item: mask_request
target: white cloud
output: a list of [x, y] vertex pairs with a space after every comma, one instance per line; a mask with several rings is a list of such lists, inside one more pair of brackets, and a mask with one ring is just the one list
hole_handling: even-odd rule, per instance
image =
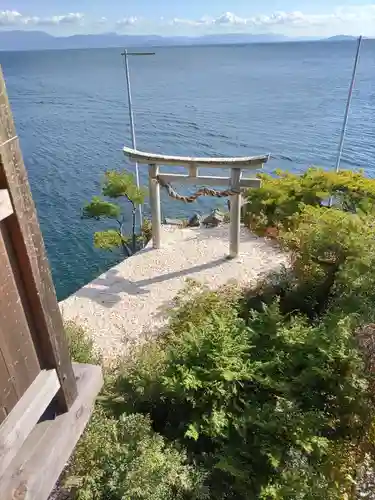
[[269, 15], [264, 15], [256, 16], [252, 17], [247, 20], [247, 24], [257, 26], [294, 25], [303, 25], [308, 24], [317, 16], [305, 15], [299, 11], [287, 12], [279, 11]]
[[288, 12], [284, 11], [277, 11], [270, 14], [262, 14], [246, 17], [241, 17], [231, 12], [226, 12], [217, 17], [204, 17], [196, 20], [176, 18], [172, 20], [170, 24], [197, 27], [209, 27], [209, 26], [241, 28], [262, 28], [267, 29], [273, 27], [277, 27], [280, 29], [294, 29], [310, 28], [316, 26], [327, 27], [340, 25], [348, 27], [362, 23], [367, 23], [374, 22], [375, 29], [375, 4], [367, 5], [347, 7], [339, 7], [328, 13], [322, 14], [312, 14], [295, 11]]
[[116, 25], [119, 27], [135, 26], [135, 25], [139, 23], [140, 19], [135, 16], [129, 16], [131, 17], [126, 17], [121, 19], [117, 21]]
[[72, 25], [81, 24], [85, 16], [81, 13], [70, 13], [63, 15], [57, 15], [49, 17], [29, 16], [25, 16], [20, 13], [16, 11], [0, 11], [0, 26], [26, 26], [30, 25], [41, 26]]
[[36, 16], [32, 17], [22, 17], [21, 22], [26, 25], [50, 26], [59, 25], [72, 25], [81, 24], [84, 19], [84, 14], [80, 13], [69, 13], [65, 15], [57, 15], [49, 17], [44, 17], [46, 18]]
[[22, 18], [22, 14], [16, 11], [12, 11], [6, 10], [8, 11], [0, 11], [0, 26], [9, 26], [16, 25]]
[[196, 20], [180, 18], [174, 18], [167, 24], [179, 26], [177, 25], [194, 26], [203, 26], [213, 24], [213, 18], [206, 16], [200, 19]]
[[218, 25], [228, 25], [237, 26], [246, 25], [248, 20], [244, 18], [242, 18], [230, 12], [226, 12], [217, 18], [213, 20], [213, 24]]
[[116, 22], [105, 17], [91, 18], [79, 12], [74, 12], [46, 17], [40, 16], [25, 15], [15, 10], [8, 10], [0, 11], [0, 28], [5, 29], [15, 27], [30, 29], [34, 26], [44, 27], [51, 32], [74, 32], [74, 27], [83, 26], [100, 29], [105, 25], [114, 27], [121, 31], [131, 27], [141, 33], [188, 34], [194, 35], [207, 33], [244, 32], [252, 33], [267, 32], [275, 32], [288, 35], [319, 35], [343, 33], [350, 34], [356, 34], [361, 33], [368, 36], [375, 36], [375, 3], [368, 5], [342, 6], [324, 13], [317, 11], [279, 11], [249, 15], [241, 15], [231, 12], [225, 12], [218, 16], [206, 16], [196, 19], [177, 18], [169, 19], [164, 16], [157, 19], [145, 19], [134, 15], [126, 16]]
[[334, 30], [335, 27], [341, 27], [342, 29], [350, 31], [352, 27], [356, 27], [358, 33], [361, 31], [361, 25], [365, 25], [375, 23], [375, 5], [362, 5], [364, 6], [342, 7], [335, 9], [331, 12], [323, 14], [308, 14], [298, 11], [289, 12], [279, 11], [269, 15], [263, 15], [251, 17], [247, 20], [247, 25], [251, 26], [289, 28], [293, 29], [312, 28], [330, 28]]
[[[192, 20], [180, 18], [174, 18], [167, 24], [174, 25], [179, 25], [194, 26], [198, 26], [202, 23], [199, 23], [199, 21]], [[164, 23], [164, 19], [165, 18], [161, 19]]]

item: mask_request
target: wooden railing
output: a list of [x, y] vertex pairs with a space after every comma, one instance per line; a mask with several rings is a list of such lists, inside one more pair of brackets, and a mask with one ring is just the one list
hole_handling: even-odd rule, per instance
[[[139, 164], [145, 164], [149, 166], [149, 190], [152, 225], [152, 240], [154, 249], [161, 248], [161, 215], [160, 192], [160, 181], [167, 183], [177, 182], [181, 184], [194, 184], [212, 186], [227, 186], [233, 193], [230, 197], [230, 242], [229, 257], [234, 258], [239, 254], [241, 206], [241, 190], [248, 188], [255, 188], [260, 186], [260, 180], [256, 178], [242, 178], [243, 171], [260, 169], [269, 159], [268, 155], [248, 157], [230, 158], [207, 158], [168, 156], [138, 151], [124, 146], [123, 152], [130, 160]], [[210, 176], [202, 176], [198, 173], [200, 168], [231, 169], [231, 177]], [[160, 166], [177, 166], [187, 168], [188, 176], [174, 173], [164, 173], [160, 172]]]

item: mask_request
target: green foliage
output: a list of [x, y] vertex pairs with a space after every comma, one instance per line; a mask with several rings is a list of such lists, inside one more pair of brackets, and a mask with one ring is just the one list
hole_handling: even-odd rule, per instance
[[311, 168], [301, 175], [297, 175], [286, 172], [276, 171], [276, 176], [261, 174], [262, 185], [260, 189], [249, 189], [246, 194], [245, 216], [244, 218], [249, 227], [260, 234], [264, 234], [268, 228], [291, 229], [295, 220], [295, 215], [304, 210], [305, 205], [320, 206], [326, 205], [331, 196], [335, 206], [345, 211], [369, 214], [374, 212], [375, 194], [375, 180], [366, 178], [361, 172], [357, 173], [349, 171], [329, 172], [316, 168]]
[[281, 232], [281, 240], [287, 249], [295, 251], [297, 258], [305, 262], [317, 262], [338, 265], [342, 264], [348, 259], [359, 259], [366, 253], [368, 245], [373, 246], [373, 219], [364, 217], [332, 208], [322, 208], [306, 206], [302, 212], [293, 218], [294, 231]]
[[[246, 359], [246, 352], [248, 351], [246, 325], [238, 316], [232, 300], [228, 300], [228, 288], [218, 294], [208, 290], [199, 295], [193, 296], [192, 300], [181, 303], [170, 323], [171, 330], [166, 349], [168, 362], [161, 381], [164, 390], [174, 398], [183, 395], [175, 415], [177, 424], [182, 433], [197, 440], [201, 432], [209, 436], [212, 431], [214, 435], [224, 432], [228, 424], [226, 414], [221, 410], [239, 390], [238, 384], [248, 379], [249, 375]], [[200, 406], [194, 418], [194, 409], [197, 396], [200, 398]], [[193, 412], [189, 423], [185, 422], [189, 412]]]
[[[94, 247], [101, 249], [111, 251], [118, 249], [122, 250], [127, 257], [136, 251], [149, 241], [149, 237], [150, 229], [146, 222], [140, 230], [140, 234], [136, 234], [136, 210], [137, 206], [143, 204], [146, 194], [144, 188], [138, 188], [133, 175], [125, 171], [107, 171], [104, 176], [104, 180], [102, 186], [102, 194], [106, 197], [117, 200], [118, 203], [104, 200], [97, 196], [93, 197], [92, 201], [84, 206], [82, 216], [84, 218], [91, 218], [96, 220], [107, 219], [115, 219], [117, 223], [116, 229], [112, 229], [96, 232], [94, 236]], [[123, 204], [120, 204], [122, 198], [131, 205], [132, 231], [131, 237], [124, 234], [124, 227], [126, 220], [126, 215]]]
[[144, 217], [141, 230], [142, 236], [146, 244], [147, 243], [152, 239], [152, 225], [150, 220], [145, 218]]
[[135, 205], [143, 205], [146, 194], [146, 190], [142, 187], [138, 188], [135, 181], [134, 175], [124, 171], [120, 172], [116, 171], [107, 171], [105, 174], [102, 190], [104, 196], [111, 198], [117, 198], [124, 197]]
[[373, 234], [371, 219], [331, 208], [306, 207], [301, 213], [294, 218], [294, 230], [280, 233], [279, 238], [284, 248], [293, 252], [293, 258], [292, 262], [295, 275], [301, 280], [311, 284], [316, 279], [325, 280], [329, 277], [334, 278], [334, 274], [343, 268], [344, 264], [351, 261], [359, 262], [362, 258], [374, 244]]
[[101, 199], [101, 198], [97, 196], [92, 198], [91, 202], [86, 204], [83, 210], [83, 218], [93, 218], [100, 221], [100, 218], [111, 218], [116, 219], [120, 218], [121, 210], [119, 206], [115, 204]]
[[[64, 490], [70, 490], [75, 500], [121, 500], [125, 499], [134, 500], [166, 500], [170, 499], [191, 500], [208, 500], [208, 492], [204, 482], [204, 475], [199, 468], [188, 463], [186, 453], [166, 443], [164, 439], [152, 430], [149, 418], [142, 415], [119, 415], [115, 418], [105, 408], [107, 399], [113, 396], [111, 392], [117, 381], [116, 370], [105, 370], [105, 387], [83, 436], [79, 442], [63, 479]], [[69, 342], [71, 356], [76, 362], [85, 363], [100, 364], [101, 359], [86, 331], [72, 322], [66, 322], [65, 329]]]
[[357, 470], [373, 440], [374, 402], [370, 389], [373, 385], [372, 375], [366, 371], [362, 351], [358, 345], [355, 333], [357, 327], [375, 316], [371, 311], [375, 295], [374, 265], [375, 258], [372, 215], [305, 203], [295, 214], [291, 209], [287, 224], [281, 225], [278, 237], [283, 247], [291, 253], [291, 270], [272, 277], [245, 295], [232, 287], [217, 291], [199, 290], [193, 282], [177, 298], [163, 345], [150, 352], [146, 347], [140, 355], [143, 361], [133, 365], [131, 373], [124, 373], [118, 388], [126, 389], [131, 396], [126, 402], [133, 410], [150, 414], [156, 430], [187, 448], [190, 457], [203, 463], [208, 472], [212, 499], [338, 499], [352, 498]]
[[[356, 312], [361, 318], [366, 311], [371, 311], [369, 299], [374, 296], [375, 291], [373, 273], [373, 265], [375, 261], [375, 241], [373, 235], [373, 220], [372, 216], [346, 212], [332, 208], [306, 206], [303, 211], [293, 218], [294, 230], [280, 231], [278, 238], [283, 247], [290, 252], [294, 283], [292, 288], [283, 296], [300, 309], [312, 316], [316, 313], [320, 314], [329, 307], [335, 307], [350, 313]], [[291, 303], [287, 309], [292, 310]], [[367, 313], [367, 318], [370, 319], [371, 315]]]
[[336, 274], [336, 278], [331, 290], [334, 300], [332, 307], [351, 315], [356, 321], [358, 325], [375, 322], [375, 311], [374, 307], [375, 299], [375, 255], [374, 240], [367, 246], [367, 251], [362, 254], [360, 259], [349, 259], [340, 268]]
[[95, 348], [92, 340], [84, 328], [83, 328], [72, 321], [67, 321], [64, 326], [69, 345], [70, 353], [73, 360], [78, 363], [84, 363], [97, 365], [101, 365], [101, 357], [99, 353]]
[[94, 233], [94, 247], [105, 250], [112, 251], [117, 248], [121, 248], [123, 245], [127, 245], [129, 243], [129, 239], [121, 235], [117, 230], [110, 229], [108, 230]]
[[[362, 173], [354, 173], [349, 171], [327, 172], [313, 167], [300, 176], [288, 173], [278, 172], [276, 177], [262, 175], [263, 182], [260, 190], [248, 190], [245, 219], [248, 225], [259, 234], [267, 234], [277, 238], [284, 249], [291, 252], [294, 281], [288, 285], [290, 290], [282, 292], [282, 306], [290, 312], [294, 306], [313, 317], [319, 314], [331, 305], [352, 312], [360, 306], [362, 313], [368, 308], [370, 291], [368, 286], [366, 295], [357, 288], [357, 292], [349, 294], [348, 287], [355, 283], [359, 286], [372, 282], [371, 269], [374, 250], [373, 232], [374, 220], [375, 180], [365, 178]], [[335, 204], [330, 209], [326, 203], [331, 196]], [[359, 304], [364, 300], [366, 305]]]
[[196, 468], [188, 464], [186, 454], [167, 444], [163, 438], [152, 430], [150, 419], [141, 415], [123, 415], [116, 419], [107, 417], [101, 409], [96, 409], [87, 430], [76, 451], [73, 463], [71, 467], [70, 485], [75, 487], [76, 492], [75, 496], [76, 500], [195, 500], [207, 498], [206, 490], [202, 485], [203, 477]]
[[190, 456], [202, 462], [208, 471], [212, 499], [295, 498], [307, 499], [320, 498], [338, 500], [351, 491], [356, 471], [356, 463], [360, 461], [374, 414], [363, 363], [352, 333], [352, 325], [349, 319], [329, 315], [319, 324], [311, 325], [306, 317], [299, 315], [288, 317], [281, 312], [277, 300], [258, 312], [252, 311], [246, 321], [241, 316], [237, 290], [226, 289], [215, 292], [204, 290], [194, 295], [194, 285], [189, 286], [186, 297], [179, 296], [163, 346], [144, 348], [138, 361], [124, 375], [117, 389], [132, 387], [133, 410], [150, 414], [155, 428], [161, 433], [187, 447]]

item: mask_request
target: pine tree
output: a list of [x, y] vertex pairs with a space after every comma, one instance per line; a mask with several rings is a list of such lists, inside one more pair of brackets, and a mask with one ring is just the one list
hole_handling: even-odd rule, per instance
[[[91, 201], [84, 206], [82, 217], [98, 220], [107, 219], [111, 219], [117, 223], [117, 227], [94, 233], [94, 246], [106, 250], [112, 251], [117, 248], [121, 248], [125, 256], [130, 256], [138, 249], [139, 243], [143, 239], [141, 235], [137, 235], [136, 228], [136, 217], [137, 207], [144, 203], [146, 193], [143, 187], [138, 188], [135, 182], [134, 176], [125, 170], [121, 171], [112, 171], [105, 172], [104, 181], [102, 187], [102, 194], [107, 200], [99, 196], [93, 197]], [[126, 207], [129, 203], [131, 207], [132, 219], [132, 232], [130, 237], [125, 234]]]

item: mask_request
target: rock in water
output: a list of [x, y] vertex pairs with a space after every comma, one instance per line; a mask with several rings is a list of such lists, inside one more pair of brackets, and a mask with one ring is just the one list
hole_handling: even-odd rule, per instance
[[216, 227], [220, 225], [224, 220], [224, 214], [222, 214], [219, 210], [215, 209], [216, 210], [213, 210], [211, 214], [203, 220], [203, 223], [206, 227], [211, 226]]
[[201, 221], [201, 217], [200, 215], [196, 213], [190, 218], [188, 222], [187, 227], [200, 227]]

